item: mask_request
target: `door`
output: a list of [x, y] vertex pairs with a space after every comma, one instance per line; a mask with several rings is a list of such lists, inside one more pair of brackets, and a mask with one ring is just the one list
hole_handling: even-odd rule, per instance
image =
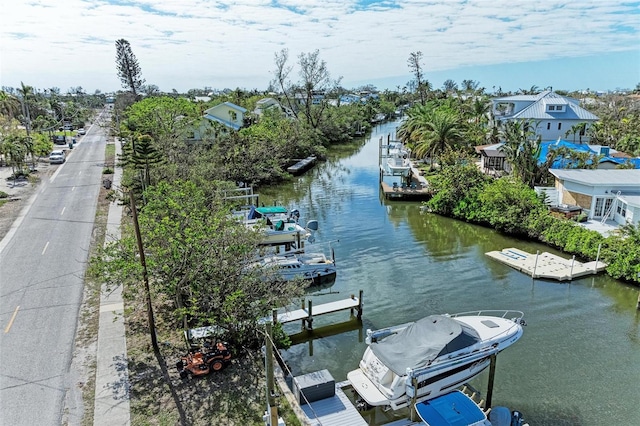
[[596, 197], [594, 210], [593, 215], [593, 219], [598, 219], [603, 217], [611, 207], [613, 201], [613, 197]]

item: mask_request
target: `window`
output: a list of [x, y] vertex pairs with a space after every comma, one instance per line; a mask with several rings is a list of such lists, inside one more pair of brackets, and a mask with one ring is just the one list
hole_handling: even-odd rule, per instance
[[555, 110], [555, 106], [553, 105], [549, 105], [548, 108], [549, 111], [553, 111]]
[[561, 124], [559, 121], [558, 126], [558, 130], [561, 130]]
[[547, 122], [547, 130], [550, 130], [551, 125], [550, 121], [548, 124]]
[[626, 216], [627, 204], [622, 202], [619, 204], [619, 208], [621, 211], [617, 212], [623, 217], [625, 217]]

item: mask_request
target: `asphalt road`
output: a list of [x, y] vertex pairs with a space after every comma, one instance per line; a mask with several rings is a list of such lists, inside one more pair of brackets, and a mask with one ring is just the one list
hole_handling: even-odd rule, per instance
[[0, 425], [61, 425], [66, 392], [75, 387], [78, 377], [70, 370], [90, 244], [103, 168], [106, 137], [99, 125], [93, 125], [52, 176], [41, 184], [34, 200], [22, 222], [0, 253]]

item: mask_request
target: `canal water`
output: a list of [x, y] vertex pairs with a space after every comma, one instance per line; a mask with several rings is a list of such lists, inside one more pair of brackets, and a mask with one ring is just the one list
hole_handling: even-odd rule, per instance
[[[319, 220], [316, 245], [332, 242], [338, 268], [338, 276], [333, 286], [309, 293], [307, 298], [318, 304], [346, 298], [363, 290], [364, 310], [361, 328], [348, 326], [340, 333], [327, 329], [313, 340], [294, 345], [283, 353], [295, 376], [327, 368], [337, 382], [345, 380], [348, 372], [356, 367], [366, 347], [363, 338], [364, 330], [380, 328], [417, 320], [427, 315], [489, 309], [510, 309], [523, 311], [527, 322], [522, 339], [498, 356], [492, 405], [504, 405], [522, 412], [530, 425], [640, 425], [640, 314], [635, 308], [639, 290], [602, 275], [578, 279], [570, 283], [536, 280], [484, 256], [487, 251], [516, 247], [531, 252], [552, 250], [541, 244], [519, 241], [489, 229], [422, 212], [419, 202], [386, 201], [379, 191], [378, 151], [380, 138], [394, 137], [397, 123], [388, 123], [375, 128], [371, 135], [350, 145], [331, 149], [328, 160], [289, 183], [260, 191], [260, 201], [267, 204], [276, 203], [300, 209], [303, 222], [310, 219]], [[348, 311], [315, 318], [314, 328], [347, 321], [350, 315]], [[487, 370], [471, 384], [484, 392], [487, 387], [488, 375]], [[371, 424], [384, 424], [386, 414], [377, 413]], [[286, 328], [291, 334], [300, 330], [300, 324], [289, 324]]]

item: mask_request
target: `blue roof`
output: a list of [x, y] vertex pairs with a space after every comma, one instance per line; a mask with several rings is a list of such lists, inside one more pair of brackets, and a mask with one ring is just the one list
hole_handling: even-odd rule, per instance
[[[594, 156], [598, 154], [595, 151], [591, 150], [587, 144], [577, 144], [564, 140], [559, 140], [555, 141], [545, 141], [541, 142], [541, 147], [538, 162], [540, 165], [546, 161], [548, 154], [552, 148], [558, 148], [563, 147], [573, 150], [571, 151], [586, 152], [591, 154]], [[551, 168], [571, 168], [571, 160], [558, 157], [552, 164]]]

